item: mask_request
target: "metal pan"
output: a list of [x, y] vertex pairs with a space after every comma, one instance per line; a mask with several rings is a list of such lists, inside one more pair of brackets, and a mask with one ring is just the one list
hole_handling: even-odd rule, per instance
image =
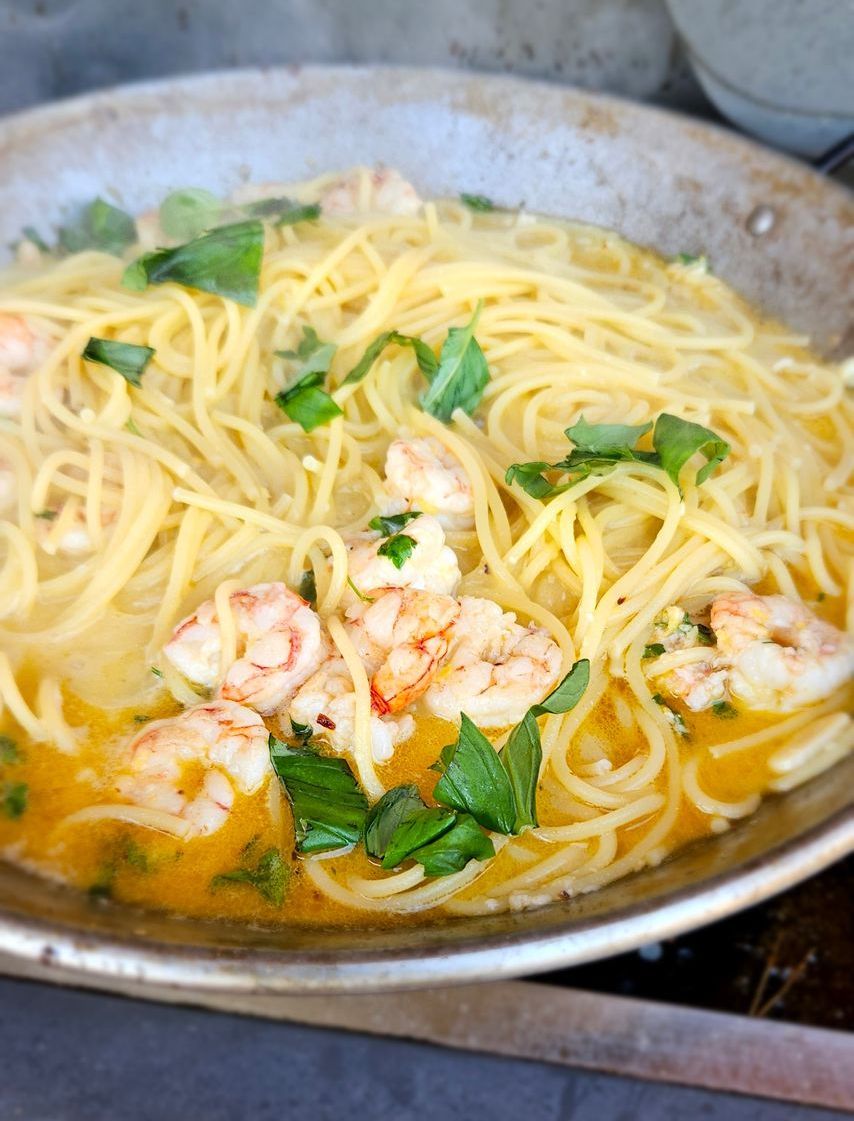
[[[756, 303], [812, 335], [820, 350], [840, 353], [850, 328], [848, 299], [854, 208], [847, 193], [797, 164], [719, 130], [674, 115], [554, 86], [508, 79], [407, 69], [312, 68], [220, 74], [108, 91], [0, 121], [0, 244], [10, 243], [25, 223], [45, 228], [63, 218], [63, 208], [103, 194], [136, 211], [151, 206], [170, 188], [196, 183], [226, 192], [243, 180], [297, 178], [356, 163], [384, 162], [398, 167], [427, 194], [483, 191], [497, 201], [609, 226], [665, 253], [706, 252], [718, 273]], [[175, 986], [237, 991], [338, 991], [428, 985], [515, 975], [591, 960], [676, 934], [762, 900], [854, 850], [853, 757], [799, 790], [766, 801], [755, 816], [724, 835], [688, 848], [661, 865], [584, 897], [527, 913], [437, 922], [416, 930], [259, 930], [159, 916], [89, 901], [11, 868], [0, 868], [0, 950], [85, 973]]]

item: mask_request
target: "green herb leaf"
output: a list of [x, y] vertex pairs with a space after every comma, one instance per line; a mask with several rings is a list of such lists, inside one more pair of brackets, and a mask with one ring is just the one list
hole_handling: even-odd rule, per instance
[[5, 765], [11, 765], [19, 762], [21, 758], [20, 750], [15, 740], [6, 735], [0, 735], [0, 764]]
[[564, 434], [581, 450], [608, 457], [623, 459], [634, 459], [633, 450], [639, 438], [651, 430], [653, 426], [651, 422], [636, 426], [616, 424], [589, 424], [582, 414], [576, 424], [566, 429]]
[[361, 591], [355, 584], [349, 576], [346, 581], [348, 585], [360, 601], [367, 603], [372, 603], [374, 602], [373, 598]]
[[171, 282], [233, 300], [245, 306], [255, 307], [257, 298], [264, 243], [264, 226], [258, 219], [222, 226], [174, 248], [157, 250], [143, 255], [126, 268], [122, 281], [125, 286], [137, 290], [143, 290], [147, 285]]
[[508, 486], [516, 482], [533, 498], [542, 500], [553, 497], [567, 490], [571, 484], [556, 485], [550, 482], [542, 473], [547, 470], [553, 469], [551, 464], [544, 461], [534, 461], [526, 463], [516, 463], [509, 466], [505, 474], [505, 481]]
[[151, 721], [153, 718], [152, 716], [145, 714], [134, 714], [133, 719], [134, 723], [143, 724]]
[[406, 511], [401, 513], [386, 516], [382, 515], [376, 516], [369, 521], [368, 528], [387, 536], [399, 533], [410, 521], [421, 516], [421, 511]]
[[653, 643], [645, 645], [642, 657], [645, 659], [649, 659], [658, 657], [662, 655], [667, 651], [664, 645], [660, 643]]
[[536, 793], [542, 759], [541, 737], [536, 718], [548, 714], [561, 714], [569, 711], [577, 705], [589, 683], [589, 660], [577, 661], [553, 690], [541, 703], [531, 706], [521, 722], [514, 727], [498, 756], [507, 773], [513, 792], [515, 811], [514, 833], [519, 833], [524, 827], [537, 827]]
[[296, 721], [291, 716], [290, 721], [292, 733], [294, 738], [305, 743], [310, 740], [313, 734], [313, 727], [309, 724], [303, 724]]
[[725, 700], [721, 700], [712, 704], [711, 709], [715, 716], [724, 719], [732, 719], [738, 717], [739, 713], [737, 709], [731, 704]]
[[382, 867], [387, 870], [397, 867], [416, 850], [440, 836], [452, 827], [457, 817], [452, 810], [426, 807], [413, 784], [395, 788], [384, 795], [371, 811], [366, 824], [365, 839], [367, 851], [382, 861]]
[[590, 662], [586, 659], [579, 659], [570, 669], [564, 677], [541, 703], [533, 705], [529, 711], [535, 716], [566, 713], [576, 706], [583, 695], [589, 683]]
[[0, 800], [0, 809], [6, 817], [13, 819], [19, 819], [27, 809], [28, 799], [28, 785], [24, 783], [7, 783], [3, 784], [2, 796]]
[[33, 517], [48, 521], [54, 521], [58, 515], [58, 511], [51, 509], [45, 509], [35, 513]]
[[459, 196], [461, 202], [470, 209], [477, 212], [491, 212], [495, 210], [495, 206], [491, 199], [484, 195], [461, 192]]
[[445, 423], [449, 422], [455, 409], [460, 408], [469, 415], [474, 412], [490, 379], [488, 364], [481, 348], [473, 336], [483, 307], [483, 301], [478, 301], [474, 314], [467, 325], [450, 329], [440, 354], [438, 368], [434, 374], [428, 377], [430, 385], [420, 399], [421, 407], [427, 412]]
[[677, 732], [684, 737], [688, 737], [689, 733], [683, 717], [679, 712], [670, 707], [664, 697], [660, 693], [652, 694], [652, 700], [658, 705], [665, 710], [667, 717], [669, 721]]
[[336, 344], [321, 342], [312, 326], [304, 326], [302, 339], [296, 351], [277, 351], [276, 356], [299, 362], [296, 381], [276, 395], [275, 401], [291, 420], [299, 424], [307, 433], [342, 414], [342, 410], [322, 387], [332, 359], [337, 349]]
[[320, 387], [325, 380], [325, 375], [317, 373], [310, 373], [301, 378], [287, 389], [278, 393], [275, 398], [276, 403], [291, 420], [299, 424], [306, 433], [326, 424], [342, 414], [342, 410], [328, 393]]
[[30, 242], [42, 253], [50, 253], [51, 251], [48, 245], [33, 226], [28, 225], [23, 227], [21, 232], [24, 239]]
[[371, 809], [367, 816], [364, 835], [366, 849], [368, 854], [381, 860], [385, 855], [394, 833], [400, 825], [425, 807], [424, 803], [415, 784], [408, 784], [396, 787], [386, 792]]
[[168, 237], [183, 241], [188, 241], [215, 226], [223, 211], [223, 204], [214, 194], [202, 188], [187, 188], [175, 191], [166, 196], [159, 208], [159, 219], [161, 227]]
[[269, 849], [262, 855], [254, 868], [241, 868], [215, 876], [211, 882], [211, 888], [215, 889], [231, 883], [245, 883], [257, 890], [264, 900], [273, 906], [278, 907], [282, 905], [291, 870], [277, 849]]
[[695, 453], [702, 453], [708, 462], [696, 474], [696, 486], [702, 484], [727, 457], [731, 449], [729, 444], [712, 431], [702, 426], [664, 412], [656, 421], [653, 437], [653, 444], [659, 458], [660, 465], [678, 487], [680, 470]]
[[486, 828], [505, 834], [512, 832], [516, 817], [516, 809], [511, 781], [492, 744], [463, 712], [459, 735], [456, 743], [445, 748], [440, 759], [444, 772], [434, 788], [434, 798], [443, 804], [471, 814], [477, 822]]
[[317, 593], [315, 575], [313, 568], [309, 568], [304, 571], [300, 580], [298, 592], [301, 597], [309, 603], [312, 608], [316, 607], [317, 599]]
[[93, 202], [83, 209], [76, 222], [59, 229], [59, 244], [66, 252], [75, 253], [90, 249], [99, 250], [119, 256], [137, 240], [136, 222], [129, 214], [100, 198], [96, 198]]
[[332, 359], [337, 350], [337, 345], [320, 340], [314, 328], [308, 325], [303, 325], [303, 336], [296, 350], [275, 351], [276, 356], [293, 361], [298, 361], [300, 364], [295, 372], [298, 377], [314, 373], [328, 373]]
[[269, 742], [272, 764], [284, 785], [293, 808], [298, 851], [311, 853], [352, 845], [359, 841], [368, 809], [368, 803], [349, 766], [343, 758], [322, 756], [307, 747], [293, 748], [271, 734]]
[[145, 850], [133, 840], [129, 839], [125, 842], [123, 854], [125, 861], [132, 867], [138, 871], [143, 872], [149, 872], [150, 866], [148, 856]]
[[709, 626], [702, 624], [696, 624], [697, 634], [697, 641], [700, 646], [714, 646], [718, 643], [716, 636]]
[[[532, 497], [543, 500], [564, 492], [572, 485], [592, 475], [607, 475], [621, 462], [644, 462], [663, 469], [678, 486], [679, 470], [695, 452], [702, 452], [709, 462], [697, 473], [696, 482], [699, 486], [729, 453], [731, 447], [710, 430], [668, 414], [660, 414], [653, 431], [653, 452], [636, 450], [636, 442], [652, 427], [651, 423], [638, 426], [601, 424], [592, 426], [581, 416], [576, 424], [566, 429], [566, 436], [576, 444], [567, 457], [553, 464], [537, 461], [512, 465], [506, 470], [505, 481], [509, 486], [515, 481]], [[542, 474], [550, 470], [559, 471], [570, 479], [563, 483], [553, 483]]]
[[272, 217], [275, 226], [294, 225], [303, 221], [316, 220], [320, 217], [321, 211], [320, 205], [316, 203], [310, 204], [303, 204], [289, 199], [284, 198], [275, 200], [266, 200], [268, 204], [274, 202], [278, 204], [275, 213], [269, 209], [264, 213], [263, 217]]
[[153, 675], [159, 678], [163, 678], [163, 672], [156, 667], [151, 665], [150, 670]]
[[81, 356], [86, 360], [110, 367], [121, 375], [133, 386], [142, 387], [141, 378], [155, 352], [154, 348], [111, 340], [91, 336]]
[[410, 853], [410, 858], [421, 864], [424, 868], [425, 874], [430, 877], [440, 877], [460, 871], [473, 859], [484, 861], [492, 858], [495, 854], [493, 842], [483, 831], [473, 817], [467, 814], [458, 814], [451, 828], [441, 835], [435, 840]]
[[702, 271], [708, 272], [712, 271], [709, 266], [708, 259], [705, 255], [696, 255], [680, 252], [672, 260], [687, 267], [694, 265], [702, 265]]
[[411, 555], [418, 543], [413, 538], [405, 534], [400, 533], [386, 539], [377, 550], [377, 555], [388, 558], [396, 569], [400, 570]]
[[438, 362], [431, 348], [419, 338], [402, 334], [394, 329], [382, 333], [369, 344], [360, 360], [343, 381], [342, 385], [359, 383], [367, 374], [381, 352], [390, 344], [413, 348], [420, 370], [429, 381], [434, 377], [438, 368]]

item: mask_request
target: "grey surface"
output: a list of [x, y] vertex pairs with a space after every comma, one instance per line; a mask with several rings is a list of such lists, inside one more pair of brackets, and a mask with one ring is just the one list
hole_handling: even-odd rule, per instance
[[227, 67], [314, 62], [389, 62], [519, 73], [696, 109], [706, 104], [680, 50], [663, 0], [433, 0], [429, 3], [401, 0], [144, 0], [0, 0], [0, 112], [100, 87], [139, 79]]
[[6, 980], [0, 981], [0, 1052], [3, 1056], [3, 1076], [0, 1080], [0, 1118], [33, 1121], [212, 1121], [365, 1118], [375, 1121], [408, 1121], [412, 1118], [487, 1118], [491, 1121], [694, 1121], [832, 1121], [843, 1113], [769, 1103], [759, 1100], [560, 1069], [543, 1064], [461, 1054], [431, 1047], [137, 1002]]

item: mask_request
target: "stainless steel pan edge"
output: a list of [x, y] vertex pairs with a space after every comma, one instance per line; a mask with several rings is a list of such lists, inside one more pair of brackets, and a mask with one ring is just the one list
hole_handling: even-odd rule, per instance
[[[801, 166], [724, 132], [663, 112], [545, 84], [437, 71], [326, 67], [216, 74], [107, 91], [0, 121], [0, 243], [10, 242], [28, 221], [44, 230], [63, 216], [63, 208], [103, 193], [138, 211], [152, 204], [169, 188], [196, 183], [227, 191], [242, 179], [294, 178], [353, 163], [382, 161], [401, 167], [427, 194], [479, 190], [498, 200], [612, 227], [663, 252], [708, 252], [717, 273], [775, 314], [810, 332], [822, 350], [838, 349], [849, 327], [848, 288], [854, 209], [849, 195]], [[690, 847], [667, 862], [591, 895], [532, 912], [456, 920], [415, 930], [263, 931], [156, 916], [113, 906], [93, 907], [77, 895], [0, 867], [0, 949], [22, 957], [101, 976], [231, 991], [352, 991], [512, 976], [601, 957], [689, 929], [766, 898], [854, 850], [854, 758], [801, 789], [764, 803], [757, 816], [713, 841]], [[773, 210], [772, 228], [760, 237], [751, 232], [751, 217], [761, 205]]]

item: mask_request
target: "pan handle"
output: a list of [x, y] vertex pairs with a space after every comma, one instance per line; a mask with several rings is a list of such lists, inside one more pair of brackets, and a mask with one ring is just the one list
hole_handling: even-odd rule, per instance
[[851, 133], [814, 160], [812, 164], [815, 170], [822, 174], [829, 175], [846, 165], [854, 156], [854, 133]]

